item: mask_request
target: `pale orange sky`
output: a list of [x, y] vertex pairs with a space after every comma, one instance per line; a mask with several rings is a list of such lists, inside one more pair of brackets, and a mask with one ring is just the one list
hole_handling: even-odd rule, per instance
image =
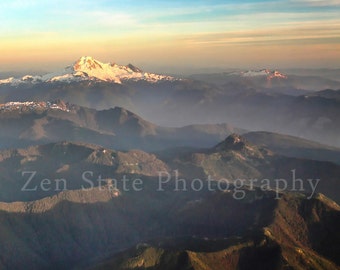
[[0, 71], [13, 70], [40, 70], [51, 71], [71, 64], [83, 55], [89, 55], [103, 62], [116, 62], [120, 64], [132, 63], [142, 68], [154, 71], [159, 68], [182, 71], [191, 68], [291, 68], [295, 67], [302, 68], [340, 68], [340, 1], [305, 0], [289, 1], [269, 1], [251, 0], [240, 3], [236, 1], [196, 1], [194, 7], [190, 3], [158, 1], [158, 6], [151, 5], [153, 1], [128, 1], [124, 4], [117, 1], [98, 1], [96, 5], [91, 1], [73, 1], [71, 6], [66, 0], [45, 2], [41, 0], [21, 1], [16, 0], [0, 2], [0, 64]]

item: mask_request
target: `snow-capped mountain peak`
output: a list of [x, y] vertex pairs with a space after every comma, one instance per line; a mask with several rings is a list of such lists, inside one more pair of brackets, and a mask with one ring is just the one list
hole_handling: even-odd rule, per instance
[[268, 81], [274, 78], [285, 79], [289, 78], [285, 75], [276, 70], [272, 71], [268, 69], [261, 69], [263, 70], [259, 70], [255, 71], [253, 70], [242, 72], [241, 75], [243, 77], [251, 77], [266, 76]]
[[84, 56], [74, 63], [73, 68], [76, 71], [90, 70], [97, 69], [102, 69], [102, 63], [101, 63], [98, 61], [89, 56]]
[[103, 63], [89, 56], [83, 56], [72, 65], [67, 67], [62, 70], [40, 76], [33, 76], [27, 75], [21, 78], [11, 78], [0, 80], [0, 84], [10, 84], [14, 86], [25, 83], [57, 82], [64, 82], [68, 83], [88, 80], [105, 81], [120, 84], [125, 81], [139, 81], [141, 80], [153, 83], [161, 81], [172, 81], [176, 80], [174, 77], [144, 72], [140, 69], [130, 64], [123, 66], [113, 63]]
[[130, 64], [126, 66], [122, 66], [114, 63], [103, 63], [89, 56], [84, 56], [74, 63], [73, 67], [74, 75], [80, 77], [85, 76], [94, 79], [113, 82], [117, 83], [121, 83], [125, 80], [142, 80], [153, 81], [155, 82], [159, 80], [172, 79], [171, 77], [143, 72], [139, 69]]
[[271, 72], [267, 69], [264, 69], [260, 70], [250, 70], [242, 72], [241, 75], [244, 77], [253, 77], [262, 76], [266, 76]]
[[287, 75], [285, 75], [281, 73], [280, 72], [275, 70], [275, 71], [270, 74], [271, 79], [272, 78], [276, 77], [274, 78], [279, 78], [286, 79], [288, 78]]

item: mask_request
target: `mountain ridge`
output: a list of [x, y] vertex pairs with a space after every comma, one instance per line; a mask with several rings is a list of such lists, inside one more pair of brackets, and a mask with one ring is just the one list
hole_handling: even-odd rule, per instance
[[[0, 238], [3, 244], [0, 248], [0, 266], [12, 269], [27, 269], [27, 262], [36, 269], [71, 269], [78, 265], [89, 266], [89, 262], [96, 258], [109, 255], [113, 256], [140, 243], [154, 244], [156, 248], [163, 248], [175, 251], [187, 251], [203, 256], [199, 259], [192, 262], [204, 262], [211, 266], [216, 263], [221, 270], [237, 252], [251, 251], [248, 256], [239, 258], [236, 262], [243, 264], [251, 257], [258, 269], [263, 269], [264, 259], [271, 260], [270, 254], [283, 254], [275, 258], [289, 265], [300, 265], [314, 269], [337, 269], [339, 262], [336, 251], [327, 254], [328, 247], [322, 245], [323, 234], [311, 234], [323, 227], [333, 232], [338, 228], [340, 215], [339, 206], [321, 195], [317, 195], [309, 201], [302, 195], [284, 194], [279, 202], [271, 192], [245, 191], [248, 197], [259, 197], [251, 201], [234, 200], [228, 192], [209, 193], [200, 195], [188, 192], [179, 196], [174, 193], [159, 194], [150, 190], [140, 193], [131, 193], [116, 197], [108, 190], [92, 189], [88, 191], [66, 191], [62, 194], [23, 205], [12, 202], [10, 206], [1, 203], [0, 217], [1, 223]], [[329, 246], [336, 247], [340, 240], [338, 236], [329, 238]], [[271, 242], [281, 247], [273, 253], [265, 247], [272, 247]], [[264, 255], [258, 259], [250, 255], [264, 250]], [[13, 251], [16, 244], [21, 246], [20, 253]], [[212, 255], [216, 259], [206, 261], [208, 254]], [[275, 262], [270, 269], [280, 269]], [[112, 269], [141, 269], [117, 267]], [[10, 208], [16, 209], [19, 211], [7, 212]], [[254, 269], [252, 265], [241, 269]], [[205, 269], [196, 264], [195, 269]], [[163, 211], [171, 206], [171, 212]], [[153, 181], [151, 178], [147, 185], [152, 185]], [[147, 230], [140, 228], [142, 225], [147, 226]], [[45, 249], [53, 243], [52, 249]], [[147, 268], [157, 270], [166, 268]], [[15, 226], [10, 226], [15, 220]], [[20, 262], [15, 258], [21, 257]], [[235, 267], [226, 269], [239, 269]], [[208, 218], [202, 219], [202, 215]], [[134, 223], [138, 220], [138, 226]]]
[[228, 135], [233, 132], [243, 132], [244, 130], [227, 124], [205, 125], [193, 125], [176, 128], [170, 128], [156, 125], [144, 119], [138, 115], [124, 108], [117, 106], [113, 108], [102, 110], [97, 110], [68, 103], [61, 100], [54, 101], [43, 101], [9, 102], [4, 104], [0, 104], [0, 123], [2, 127], [0, 134], [1, 141], [0, 148], [23, 147], [34, 144], [62, 141], [79, 141], [100, 144], [106, 147], [123, 149], [140, 148], [150, 150], [161, 150], [167, 148], [183, 146], [208, 146], [216, 143]]

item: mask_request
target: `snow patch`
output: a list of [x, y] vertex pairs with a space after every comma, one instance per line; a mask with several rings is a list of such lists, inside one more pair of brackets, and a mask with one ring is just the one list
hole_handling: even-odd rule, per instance
[[70, 110], [67, 105], [61, 102], [60, 103], [56, 102], [43, 102], [27, 101], [25, 102], [8, 102], [4, 104], [0, 104], [0, 112], [24, 111], [34, 111], [38, 109], [43, 110], [50, 110], [48, 109], [55, 110], [59, 110], [63, 111], [70, 112]]
[[249, 71], [241, 72], [241, 76], [244, 77], [255, 77], [266, 76], [268, 81], [274, 78], [285, 79], [289, 78], [287, 76], [283, 74], [278, 71], [273, 71], [266, 69], [262, 69], [264, 70], [255, 71], [251, 70]]

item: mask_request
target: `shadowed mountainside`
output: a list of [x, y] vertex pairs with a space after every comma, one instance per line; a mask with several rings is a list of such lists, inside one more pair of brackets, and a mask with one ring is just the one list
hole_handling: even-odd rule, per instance
[[[151, 177], [145, 184], [145, 190], [138, 192], [124, 192], [118, 195], [111, 189], [101, 189], [65, 191], [57, 195], [33, 202], [0, 203], [1, 244], [0, 263], [2, 268], [13, 269], [26, 269], [27, 265], [36, 269], [70, 269], [78, 265], [81, 270], [90, 263], [95, 265], [102, 261], [114, 269], [162, 269], [166, 263], [171, 270], [189, 266], [193, 269], [226, 269], [240, 269], [260, 269], [266, 265], [272, 269], [282, 269], [283, 265], [298, 268], [323, 269], [336, 269], [339, 262], [337, 255], [340, 238], [337, 231], [340, 221], [339, 206], [321, 195], [309, 200], [301, 195], [284, 194], [280, 200], [276, 200], [273, 192], [263, 192], [259, 190], [246, 191], [246, 200], [235, 200], [229, 192], [180, 192], [158, 192], [153, 189], [154, 181]], [[157, 248], [153, 249], [143, 247], [138, 249], [137, 253], [123, 254], [108, 262], [106, 258], [134, 246], [140, 243], [147, 243]], [[99, 269], [108, 269], [100, 265]]]
[[[193, 237], [195, 238], [164, 240], [161, 244], [149, 242], [149, 244], [139, 245], [135, 248], [121, 253], [103, 261], [88, 269], [98, 270], [111, 269], [150, 269], [154, 270], [163, 269], [188, 269], [193, 270], [216, 269], [305, 269], [339, 269], [337, 256], [339, 236], [335, 225], [340, 222], [339, 213], [339, 207], [321, 195], [312, 200], [306, 200], [301, 197], [292, 197], [286, 194], [267, 214], [273, 216], [266, 226], [257, 231], [250, 231], [245, 235], [231, 238], [206, 238]], [[210, 215], [205, 211], [213, 209], [203, 208], [203, 214], [213, 217], [216, 212], [222, 211], [221, 207]], [[328, 260], [320, 254], [328, 254]], [[248, 207], [254, 207], [255, 203], [251, 203]], [[323, 231], [327, 227], [330, 234]], [[196, 214], [188, 214], [192, 217]], [[323, 244], [320, 245], [320, 238]]]

